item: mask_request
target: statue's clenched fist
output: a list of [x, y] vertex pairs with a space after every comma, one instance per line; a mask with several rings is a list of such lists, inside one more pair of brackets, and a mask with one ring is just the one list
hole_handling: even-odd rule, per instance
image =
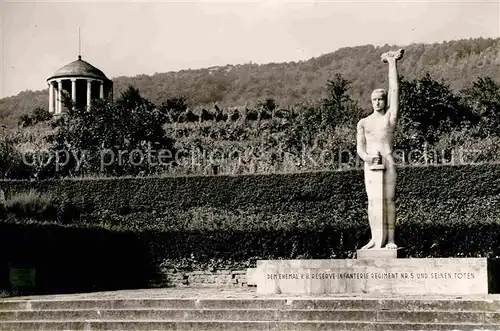
[[386, 52], [381, 55], [381, 60], [385, 63], [386, 63], [391, 60], [397, 61], [398, 60], [402, 59], [404, 52], [404, 50], [402, 49], [398, 49], [400, 50]]

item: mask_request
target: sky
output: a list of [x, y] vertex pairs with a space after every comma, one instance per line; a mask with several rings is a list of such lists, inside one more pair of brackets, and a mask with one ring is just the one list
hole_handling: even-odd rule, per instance
[[315, 1], [311, 0], [295, 1], [146, 1], [81, 2], [63, 1], [0, 1], [1, 20], [0, 25], [0, 98], [15, 95], [24, 90], [39, 90], [47, 88], [46, 79], [61, 67], [77, 59], [80, 50], [82, 58], [103, 71], [107, 77], [132, 76], [232, 64], [281, 62], [305, 60], [332, 52], [341, 47], [363, 45], [404, 45], [421, 42], [430, 43], [477, 37], [500, 38], [500, 0], [438, 1], [429, 0], [393, 1]]

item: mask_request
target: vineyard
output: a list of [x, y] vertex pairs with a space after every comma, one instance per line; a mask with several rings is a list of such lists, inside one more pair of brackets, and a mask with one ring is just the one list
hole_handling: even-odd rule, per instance
[[[354, 158], [355, 142], [355, 127], [341, 126], [316, 134], [308, 130], [308, 124], [307, 112], [290, 109], [274, 111], [258, 109], [238, 117], [225, 114], [222, 120], [200, 120], [196, 122], [175, 122], [166, 125], [166, 133], [175, 140], [175, 148], [186, 152], [187, 156], [179, 171], [196, 174], [286, 173], [290, 172], [333, 169], [337, 166], [352, 167], [353, 163], [339, 163], [335, 153], [342, 150], [350, 152], [353, 162], [360, 161]], [[326, 150], [330, 154], [324, 156]]]

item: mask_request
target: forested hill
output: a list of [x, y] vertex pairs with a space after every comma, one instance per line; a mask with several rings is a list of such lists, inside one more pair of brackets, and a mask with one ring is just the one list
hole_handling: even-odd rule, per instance
[[[364, 107], [368, 106], [369, 93], [376, 87], [384, 87], [387, 83], [387, 66], [380, 61], [380, 55], [387, 50], [401, 47], [405, 48], [405, 56], [399, 66], [401, 74], [406, 78], [422, 76], [427, 70], [434, 79], [444, 79], [455, 90], [459, 90], [478, 77], [489, 76], [496, 80], [500, 79], [500, 38], [492, 39], [477, 38], [439, 43], [375, 47], [371, 45], [341, 48], [334, 52], [310, 59], [306, 61], [282, 63], [228, 65], [208, 68], [130, 77], [117, 77], [113, 79], [115, 98], [130, 84], [138, 88], [143, 96], [153, 102], [158, 103], [175, 96], [186, 96], [191, 106], [212, 105], [215, 101], [221, 106], [234, 106], [251, 105], [256, 101], [271, 97], [281, 106], [291, 105], [304, 100], [317, 100], [324, 94], [327, 80], [337, 72], [352, 82], [351, 96]], [[48, 108], [48, 90], [23, 92], [13, 97], [0, 99], [0, 121], [9, 126], [15, 124], [20, 116], [30, 112], [36, 107]], [[107, 68], [101, 68], [105, 73]]]

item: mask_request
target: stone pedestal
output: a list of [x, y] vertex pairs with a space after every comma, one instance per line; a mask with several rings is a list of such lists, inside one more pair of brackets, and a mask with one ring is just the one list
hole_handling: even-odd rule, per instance
[[364, 250], [362, 249], [356, 251], [357, 253], [356, 258], [359, 259], [363, 259], [386, 258], [405, 258], [406, 256], [406, 252], [404, 248], [400, 247], [396, 248], [398, 249], [391, 250], [393, 249], [380, 248], [376, 248]]
[[285, 260], [258, 261], [253, 279], [257, 286], [257, 294], [336, 294], [359, 295], [367, 294], [388, 295], [484, 295], [490, 293], [499, 293], [497, 284], [499, 276], [498, 269], [499, 261], [485, 258], [434, 258], [412, 259], [377, 258], [379, 259]]

